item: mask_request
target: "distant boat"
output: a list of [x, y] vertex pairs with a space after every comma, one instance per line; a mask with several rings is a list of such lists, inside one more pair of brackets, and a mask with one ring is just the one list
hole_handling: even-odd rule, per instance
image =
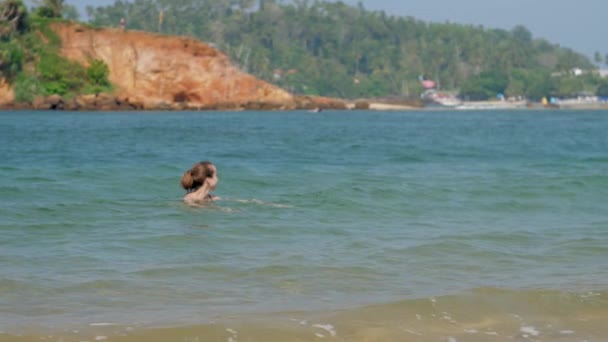
[[468, 101], [456, 106], [455, 109], [462, 110], [489, 110], [512, 109], [523, 109], [527, 108], [528, 104], [524, 99], [519, 101]]
[[420, 96], [426, 107], [437, 108], [454, 108], [462, 104], [462, 101], [454, 95], [447, 93], [439, 92], [433, 89], [428, 89]]
[[323, 109], [319, 107], [312, 109], [307, 112], [314, 113], [319, 113], [323, 111]]

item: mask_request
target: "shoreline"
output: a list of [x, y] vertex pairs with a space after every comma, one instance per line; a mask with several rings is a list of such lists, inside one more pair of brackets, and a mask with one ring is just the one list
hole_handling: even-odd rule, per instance
[[317, 113], [327, 110], [360, 111], [507, 111], [538, 110], [608, 110], [608, 103], [599, 103], [574, 105], [570, 104], [562, 106], [544, 106], [540, 103], [529, 103], [525, 106], [506, 103], [494, 103], [485, 101], [469, 102], [461, 106], [426, 106], [415, 104], [400, 103], [366, 100], [346, 100], [330, 98], [305, 96], [296, 97], [293, 102], [286, 103], [276, 102], [228, 102], [202, 106], [185, 103], [160, 103], [153, 106], [132, 101], [127, 98], [116, 97], [105, 94], [94, 96], [88, 96], [65, 101], [57, 96], [50, 96], [46, 98], [41, 98], [30, 104], [26, 103], [17, 104], [13, 103], [0, 105], [0, 111], [45, 111], [92, 112], [129, 111], [137, 112], [166, 111], [186, 112], [191, 111], [229, 111], [233, 112], [244, 111], [306, 111]]
[[[608, 328], [604, 323], [608, 315], [608, 306], [604, 305], [606, 292], [587, 292], [575, 293], [548, 289], [526, 290], [487, 288], [478, 288], [460, 294], [385, 302], [350, 308], [316, 311], [259, 312], [228, 314], [197, 322], [162, 322], [150, 323], [103, 321], [82, 324], [54, 325], [52, 329], [37, 325], [20, 330], [0, 331], [0, 341], [38, 341], [42, 340], [85, 341], [225, 341], [249, 340], [256, 341], [307, 341], [321, 339], [338, 339], [346, 341], [392, 341], [418, 339], [437, 341], [451, 340], [462, 341], [491, 339], [498, 341], [507, 341], [532, 337], [540, 339], [557, 339], [561, 341], [604, 340], [608, 337]], [[561, 312], [555, 307], [568, 306], [572, 312]], [[531, 300], [537, 305], [529, 306]]]
[[314, 109], [304, 108], [292, 108], [288, 109], [282, 108], [266, 109], [258, 108], [254, 109], [204, 108], [162, 108], [135, 109], [115, 108], [93, 109], [46, 109], [26, 107], [0, 107], [0, 112], [70, 112], [93, 113], [116, 112], [132, 112], [136, 113], [155, 112], [254, 112], [258, 111], [281, 112], [299, 112], [318, 113], [326, 111], [342, 111], [346, 112], [351, 111], [386, 112], [412, 112], [416, 111], [421, 112], [479, 112], [483, 111], [490, 112], [510, 112], [533, 111], [604, 111], [608, 110], [608, 106], [596, 107], [576, 107], [554, 108], [533, 107], [531, 108], [457, 108], [421, 107], [416, 107], [387, 104], [370, 104], [370, 107], [365, 109], [352, 107], [342, 108], [324, 108], [313, 112]]

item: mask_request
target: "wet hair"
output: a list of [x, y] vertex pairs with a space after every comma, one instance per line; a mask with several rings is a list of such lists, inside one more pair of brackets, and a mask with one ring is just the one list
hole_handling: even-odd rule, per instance
[[181, 186], [188, 192], [194, 191], [204, 184], [205, 180], [209, 177], [213, 177], [213, 169], [210, 167], [214, 164], [208, 161], [202, 161], [197, 163], [184, 173], [181, 179]]

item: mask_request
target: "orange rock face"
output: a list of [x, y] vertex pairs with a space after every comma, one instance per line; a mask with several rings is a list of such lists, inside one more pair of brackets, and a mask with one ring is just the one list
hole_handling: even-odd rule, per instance
[[4, 78], [0, 78], [0, 106], [4, 106], [13, 103], [14, 99], [14, 93], [12, 89], [9, 85]]
[[[167, 105], [176, 105], [189, 108], [246, 108], [252, 104], [256, 104], [263, 108], [295, 109], [296, 103], [293, 95], [282, 89], [260, 80], [241, 71], [232, 64], [227, 56], [211, 46], [191, 38], [165, 36], [137, 31], [124, 31], [117, 29], [95, 29], [77, 24], [58, 23], [53, 25], [53, 29], [59, 36], [62, 42], [61, 53], [66, 57], [86, 65], [93, 59], [99, 59], [105, 62], [110, 70], [110, 81], [116, 86], [116, 95], [133, 103], [139, 103], [145, 108], [157, 108]], [[2, 86], [0, 82], [0, 94], [2, 94]]]

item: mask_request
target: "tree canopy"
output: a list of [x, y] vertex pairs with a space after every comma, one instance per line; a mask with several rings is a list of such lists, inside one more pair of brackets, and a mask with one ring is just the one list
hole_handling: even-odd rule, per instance
[[541, 39], [535, 39], [527, 28], [518, 25], [511, 30], [488, 29], [478, 26], [447, 23], [428, 23], [409, 17], [388, 16], [385, 12], [366, 10], [362, 5], [352, 6], [339, 2], [308, 0], [279, 1], [275, 0], [137, 0], [131, 2], [117, 0], [113, 5], [86, 8], [92, 24], [106, 26], [117, 26], [121, 18], [126, 18], [127, 28], [171, 34], [192, 36], [211, 43], [227, 53], [242, 69], [297, 93], [314, 94], [352, 98], [370, 96], [418, 96], [422, 90], [418, 82], [419, 74], [432, 79], [443, 89], [470, 89], [475, 86], [471, 80], [487, 80], [483, 73], [501, 76], [501, 89], [514, 96], [532, 96], [535, 79], [557, 71], [566, 72], [574, 67], [589, 69], [594, 67], [587, 57]]
[[62, 16], [63, 8], [64, 4], [64, 0], [39, 0], [38, 3], [39, 3], [36, 9], [36, 13], [39, 17], [48, 18], [61, 18]]

